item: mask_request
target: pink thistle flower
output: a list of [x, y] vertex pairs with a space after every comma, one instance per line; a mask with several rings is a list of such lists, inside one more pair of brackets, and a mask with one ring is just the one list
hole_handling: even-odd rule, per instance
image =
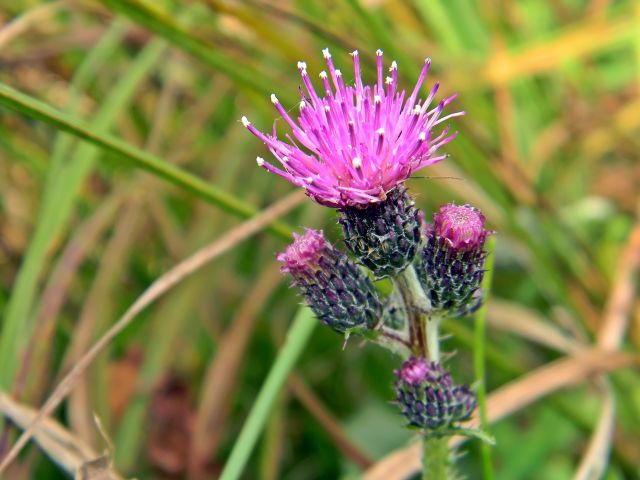
[[441, 116], [444, 109], [457, 95], [450, 96], [431, 107], [440, 84], [436, 83], [425, 101], [417, 98], [430, 66], [430, 59], [426, 59], [414, 89], [406, 99], [406, 92], [397, 87], [397, 63], [393, 61], [386, 77], [383, 72], [382, 50], [377, 51], [377, 82], [373, 85], [362, 85], [358, 51], [352, 51], [355, 85], [346, 85], [340, 70], [335, 68], [329, 50], [325, 49], [323, 54], [327, 62], [329, 74], [323, 70], [320, 74], [325, 96], [319, 96], [312, 84], [304, 62], [299, 62], [298, 67], [306, 91], [299, 105], [299, 114], [296, 123], [274, 95], [271, 99], [282, 118], [290, 125], [293, 135], [286, 134], [287, 142], [277, 138], [275, 124], [272, 134], [259, 132], [244, 116], [241, 120], [247, 129], [266, 144], [283, 168], [279, 168], [261, 158], [257, 158], [258, 165], [305, 189], [307, 195], [320, 204], [334, 208], [357, 207], [362, 208], [385, 200], [388, 193], [418, 170], [441, 161], [447, 155], [437, 155], [438, 149], [454, 138], [456, 134], [449, 134], [448, 126], [437, 133], [433, 131], [438, 125], [453, 117], [464, 115], [464, 111]]

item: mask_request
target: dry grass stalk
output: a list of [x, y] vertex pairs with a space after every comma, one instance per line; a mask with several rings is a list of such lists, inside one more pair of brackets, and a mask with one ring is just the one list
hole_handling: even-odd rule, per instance
[[52, 2], [46, 3], [30, 9], [20, 17], [0, 29], [0, 51], [3, 51], [11, 40], [29, 30], [33, 26], [45, 22], [62, 8], [66, 6], [67, 1], [63, 0], [58, 0]]
[[[620, 346], [629, 323], [630, 314], [633, 304], [635, 288], [633, 279], [640, 262], [640, 224], [636, 224], [623, 251], [618, 263], [615, 277], [605, 310], [604, 320], [598, 333], [597, 345], [604, 350], [616, 351]], [[599, 420], [574, 477], [575, 480], [587, 480], [601, 477], [605, 470], [613, 442], [616, 416], [615, 398], [611, 385], [605, 375], [598, 379], [602, 386], [604, 400]]]
[[60, 312], [69, 293], [76, 272], [106, 228], [110, 225], [112, 219], [123, 199], [123, 195], [113, 195], [100, 206], [77, 230], [60, 255], [50, 275], [42, 295], [41, 305], [37, 313], [34, 333], [25, 354], [25, 358], [12, 391], [12, 395], [17, 398], [27, 383], [34, 383], [29, 397], [32, 401], [39, 398], [48, 382], [44, 380], [50, 376], [49, 370], [50, 366], [49, 356], [52, 345], [51, 338]]
[[616, 270], [617, 274], [614, 280], [612, 290], [605, 309], [604, 320], [598, 335], [597, 344], [600, 349], [613, 350], [619, 348], [627, 328], [635, 292], [633, 278], [640, 265], [640, 223], [637, 223], [632, 231], [628, 242], [623, 251]]
[[616, 416], [615, 399], [611, 386], [603, 378], [603, 389], [604, 401], [598, 423], [583, 457], [574, 476], [574, 480], [591, 480], [601, 478], [605, 472], [613, 440]]
[[510, 332], [530, 341], [561, 352], [574, 354], [588, 347], [587, 346], [563, 333], [560, 329], [547, 321], [535, 311], [527, 309], [518, 304], [501, 300], [491, 299], [488, 304], [488, 322], [491, 327]]

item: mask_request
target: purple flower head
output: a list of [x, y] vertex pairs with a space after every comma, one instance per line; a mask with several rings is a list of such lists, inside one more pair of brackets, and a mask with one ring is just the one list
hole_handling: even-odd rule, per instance
[[325, 238], [322, 231], [306, 228], [305, 234], [299, 235], [293, 232], [294, 241], [284, 251], [277, 255], [277, 260], [283, 263], [281, 270], [284, 273], [290, 273], [295, 276], [299, 273], [315, 270], [322, 255], [332, 248]]
[[479, 210], [469, 205], [463, 205], [461, 206], [451, 203], [441, 207], [438, 213], [434, 214], [434, 226], [432, 227], [437, 235], [447, 240], [450, 246], [455, 250], [463, 251], [473, 249], [477, 247], [482, 247], [487, 235], [491, 233], [484, 229], [485, 217]]
[[386, 77], [383, 71], [382, 51], [377, 51], [377, 82], [373, 85], [362, 85], [358, 51], [352, 52], [354, 67], [354, 85], [346, 84], [341, 72], [335, 68], [329, 52], [327, 48], [323, 52], [329, 69], [320, 73], [323, 94], [318, 95], [311, 82], [304, 61], [297, 64], [306, 91], [302, 95], [296, 122], [273, 94], [271, 99], [282, 118], [290, 125], [293, 135], [286, 134], [287, 141], [277, 139], [275, 125], [272, 134], [259, 132], [245, 116], [241, 120], [248, 130], [265, 143], [283, 168], [276, 167], [258, 156], [258, 165], [305, 189], [307, 195], [320, 204], [334, 208], [363, 207], [386, 200], [388, 193], [418, 170], [443, 160], [446, 155], [437, 155], [438, 149], [454, 137], [447, 127], [438, 132], [432, 131], [441, 123], [465, 112], [457, 112], [441, 117], [444, 109], [457, 95], [449, 97], [432, 106], [439, 85], [436, 83], [425, 100], [417, 99], [430, 65], [430, 59], [426, 60], [413, 90], [406, 100], [406, 92], [397, 88], [397, 63], [393, 61]]

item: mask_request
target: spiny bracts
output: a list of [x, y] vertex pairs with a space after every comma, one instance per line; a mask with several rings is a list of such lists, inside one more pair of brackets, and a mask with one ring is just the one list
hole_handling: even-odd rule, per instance
[[415, 206], [415, 202], [407, 192], [404, 185], [400, 185], [391, 192], [383, 203], [373, 204], [366, 208], [347, 207], [340, 210], [339, 223], [342, 225], [346, 246], [360, 262], [372, 271], [378, 279], [397, 275], [410, 265], [419, 249], [421, 242], [422, 214]]

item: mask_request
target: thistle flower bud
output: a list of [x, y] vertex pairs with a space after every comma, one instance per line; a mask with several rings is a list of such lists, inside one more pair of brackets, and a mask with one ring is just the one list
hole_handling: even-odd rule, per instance
[[401, 409], [410, 426], [431, 430], [436, 430], [450, 427], [456, 422], [468, 419], [476, 406], [476, 396], [466, 385], [455, 385], [449, 373], [445, 371], [441, 365], [435, 362], [428, 362], [422, 358], [410, 358], [395, 372], [397, 379], [395, 383], [396, 403]]
[[435, 233], [449, 244], [452, 250], [461, 251], [476, 250], [483, 247], [488, 232], [484, 229], [485, 217], [479, 210], [469, 205], [459, 206], [451, 203], [441, 207], [438, 213], [434, 214], [434, 227]]
[[425, 245], [418, 260], [418, 276], [433, 308], [452, 316], [463, 316], [476, 310], [481, 304], [482, 298], [480, 287], [484, 274], [484, 265], [486, 254], [484, 247], [487, 236], [493, 233], [484, 229], [485, 218], [480, 211], [469, 205], [446, 204], [434, 216], [434, 224], [425, 226]]
[[421, 216], [419, 210], [415, 208], [415, 203], [408, 193], [403, 185], [399, 186], [389, 194], [385, 201], [365, 208], [347, 207], [340, 210], [341, 215], [339, 221], [342, 226], [346, 245], [351, 252], [367, 267], [372, 270], [377, 278], [396, 275], [405, 269], [413, 260], [418, 250], [420, 243]]
[[382, 317], [383, 305], [371, 280], [343, 253], [334, 248], [324, 237], [322, 231], [307, 229], [303, 235], [294, 234], [294, 242], [276, 257], [283, 263], [280, 271], [288, 273], [292, 276], [294, 285], [300, 289], [306, 301], [321, 321], [339, 333], [358, 327], [373, 328]]

